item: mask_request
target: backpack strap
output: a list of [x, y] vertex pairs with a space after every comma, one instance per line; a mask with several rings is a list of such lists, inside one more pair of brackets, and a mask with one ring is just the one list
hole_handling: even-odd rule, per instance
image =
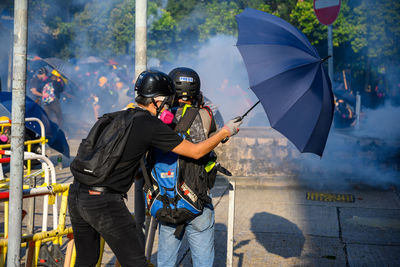
[[214, 118], [213, 113], [210, 107], [206, 106], [204, 106], [203, 109], [207, 110], [210, 115], [211, 119], [211, 123], [209, 131], [209, 135], [211, 133], [213, 133], [217, 131], [216, 123]]
[[185, 114], [181, 118], [175, 127], [175, 131], [178, 132], [182, 132], [184, 133], [189, 129], [193, 122], [196, 116], [199, 112], [199, 110], [198, 108], [190, 107], [191, 108], [187, 108]]
[[145, 156], [143, 156], [140, 160], [140, 166], [142, 170], [142, 172], [144, 179], [145, 182], [144, 187], [144, 191], [146, 192], [150, 189], [152, 189], [152, 183], [147, 171], [144, 160]]
[[177, 237], [175, 238], [181, 239], [185, 229], [186, 225], [187, 224], [183, 223], [181, 224], [176, 226], [176, 228], [174, 234]]

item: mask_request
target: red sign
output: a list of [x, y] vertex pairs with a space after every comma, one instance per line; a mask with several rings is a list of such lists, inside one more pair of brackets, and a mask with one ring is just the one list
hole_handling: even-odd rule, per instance
[[321, 23], [325, 25], [331, 25], [336, 19], [338, 15], [340, 10], [341, 0], [314, 0], [314, 11], [316, 15], [316, 16]]

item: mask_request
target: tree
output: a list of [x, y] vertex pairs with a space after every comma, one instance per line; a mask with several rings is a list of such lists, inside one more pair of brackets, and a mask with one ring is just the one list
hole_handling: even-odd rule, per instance
[[[168, 11], [161, 9], [161, 16], [151, 24], [149, 28], [148, 41], [148, 46], [149, 56], [157, 58], [163, 60], [171, 60], [173, 56], [170, 51], [171, 51], [174, 43], [176, 43], [177, 39], [176, 31], [177, 23]], [[155, 11], [150, 10], [152, 14]], [[155, 8], [153, 5], [153, 9]]]
[[110, 33], [110, 40], [112, 43], [111, 47], [113, 54], [129, 54], [129, 45], [134, 41], [135, 33], [135, 0], [126, 0], [121, 3], [112, 9], [110, 16], [110, 21], [108, 29]]
[[108, 31], [110, 22], [110, 14], [116, 4], [122, 3], [119, 0], [118, 3], [105, 0], [90, 2], [84, 8], [83, 12], [79, 13], [74, 17], [73, 26], [73, 44], [76, 56], [86, 55], [107, 55], [111, 53], [112, 49], [111, 38], [112, 38], [110, 32]]
[[201, 25], [199, 25], [199, 40], [202, 41], [207, 40], [211, 36], [218, 34], [236, 35], [237, 31], [237, 25], [235, 20], [235, 16], [241, 12], [238, 5], [233, 1], [229, 2], [216, 2], [216, 1], [207, 5], [206, 6], [208, 16], [206, 17], [205, 22]]
[[392, 68], [396, 66], [400, 63], [400, 47], [397, 45], [400, 40], [400, 2], [396, 1], [384, 0], [371, 1], [369, 0], [356, 3], [353, 7], [355, 15], [349, 19], [355, 28], [353, 37], [351, 41], [351, 47], [355, 53], [359, 53], [359, 58], [363, 59], [361, 66], [362, 73], [364, 77], [364, 86], [365, 88], [373, 82], [370, 77], [370, 73], [378, 73], [385, 74], [388, 68]]

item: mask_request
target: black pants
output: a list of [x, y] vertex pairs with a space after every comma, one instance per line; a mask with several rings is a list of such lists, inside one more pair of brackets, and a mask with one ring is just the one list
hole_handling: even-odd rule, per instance
[[80, 187], [74, 183], [70, 188], [68, 200], [69, 212], [73, 229], [77, 255], [76, 262], [76, 266], [95, 266], [98, 260], [100, 251], [100, 236], [103, 237], [116, 256], [122, 267], [131, 266], [147, 266], [146, 260], [144, 254], [144, 249], [139, 240], [134, 219], [126, 206], [122, 195], [118, 194], [107, 193], [99, 195], [91, 195], [88, 190]]
[[59, 100], [56, 98], [54, 101], [49, 104], [43, 104], [43, 107], [50, 119], [54, 121], [59, 127], [59, 128], [63, 128], [63, 117], [61, 108]]

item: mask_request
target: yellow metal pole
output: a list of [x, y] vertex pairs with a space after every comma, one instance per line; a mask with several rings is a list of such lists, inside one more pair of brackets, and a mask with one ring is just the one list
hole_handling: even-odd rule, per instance
[[73, 249], [73, 250], [72, 254], [70, 267], [74, 267], [75, 266], [76, 258], [76, 247], [74, 244]]
[[[8, 239], [8, 222], [9, 206], [9, 202], [5, 202], [4, 205], [4, 237]], [[2, 262], [4, 262], [5, 264], [7, 252], [7, 246], [2, 246], [2, 256], [1, 254]], [[0, 265], [3, 266], [5, 265]]]
[[[31, 160], [27, 160], [27, 174], [28, 176], [31, 172]], [[31, 152], [31, 145], [32, 144], [28, 143], [27, 148], [27, 152]]]
[[105, 241], [103, 237], [101, 237], [100, 242], [100, 255], [98, 261], [96, 265], [96, 267], [100, 267], [101, 265], [103, 255], [104, 251]]
[[39, 241], [36, 241], [35, 244], [35, 252], [34, 263], [34, 267], [37, 267], [39, 256], [40, 248], [42, 243], [40, 239]]

